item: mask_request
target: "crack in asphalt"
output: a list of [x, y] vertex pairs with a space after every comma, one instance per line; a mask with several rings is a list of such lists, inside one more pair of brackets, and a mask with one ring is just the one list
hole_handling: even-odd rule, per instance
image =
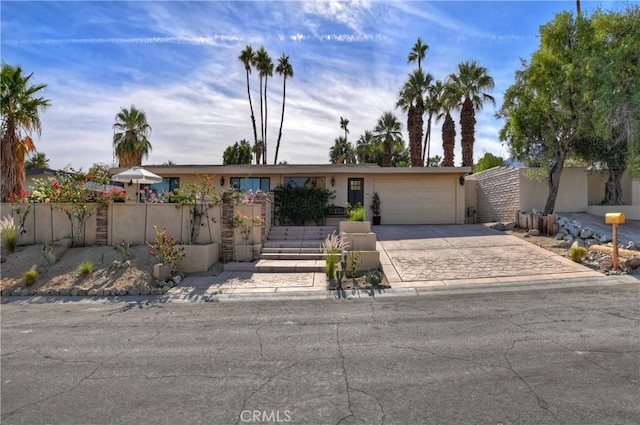
[[383, 425], [385, 420], [386, 414], [382, 405], [379, 399], [375, 396], [362, 390], [352, 387], [350, 389], [355, 392], [359, 392], [372, 398], [375, 400], [380, 410], [382, 415], [381, 414], [380, 424]]
[[20, 406], [9, 412], [2, 414], [2, 419], [7, 419], [19, 411], [29, 406], [30, 406], [45, 402], [60, 395], [71, 392], [78, 387], [85, 381], [91, 378], [105, 363], [118, 357], [129, 351], [133, 350], [137, 346], [152, 340], [162, 332], [162, 328], [153, 335], [147, 339], [143, 340], [131, 347], [124, 349], [118, 353], [100, 362], [91, 362], [94, 363], [98, 363], [94, 369], [86, 376], [80, 379], [76, 384], [69, 388], [65, 389], [43, 398], [26, 403], [24, 405]]
[[336, 326], [336, 341], [341, 361], [341, 366], [345, 382], [346, 389], [347, 395], [347, 408], [350, 414], [342, 417], [336, 424], [337, 425], [341, 424], [345, 420], [352, 417], [362, 423], [365, 423], [354, 414], [352, 408], [352, 404], [350, 392], [350, 386], [346, 370], [345, 363], [346, 358], [345, 358], [340, 340], [339, 330], [340, 328], [340, 322]]
[[37, 348], [33, 347], [33, 351], [40, 356], [45, 359], [63, 362], [66, 363], [90, 363], [94, 364], [100, 362], [88, 360], [67, 360], [62, 358], [56, 357], [43, 353]]
[[562, 424], [558, 417], [551, 411], [547, 402], [540, 396], [536, 392], [523, 376], [518, 373], [513, 367], [508, 357], [509, 352], [513, 350], [518, 342], [522, 342], [524, 340], [514, 340], [511, 346], [506, 350], [502, 353], [503, 357], [508, 365], [507, 369], [511, 371], [529, 390], [536, 398], [538, 406], [550, 414], [554, 418], [557, 423]]
[[247, 396], [243, 402], [242, 407], [240, 410], [237, 421], [236, 420], [235, 425], [238, 425], [241, 419], [242, 412], [244, 412], [246, 408], [246, 405], [250, 399], [269, 383], [278, 375], [283, 372], [293, 367], [300, 362], [294, 362], [280, 369], [272, 375], [267, 378], [264, 383], [263, 383], [256, 389]]
[[258, 338], [259, 342], [260, 354], [260, 358], [263, 359], [264, 359], [263, 352], [263, 341], [261, 336], [259, 332], [260, 328], [258, 327], [255, 328], [255, 333]]

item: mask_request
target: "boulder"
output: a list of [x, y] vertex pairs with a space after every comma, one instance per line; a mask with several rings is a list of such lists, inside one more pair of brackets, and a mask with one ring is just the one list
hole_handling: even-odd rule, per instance
[[626, 249], [633, 250], [640, 250], [640, 243], [638, 242], [633, 241], [629, 241], [628, 245], [627, 245]]
[[89, 289], [87, 293], [88, 296], [94, 297], [98, 295], [98, 289]]
[[540, 236], [540, 231], [536, 229], [531, 229], [528, 231], [528, 235], [531, 236]]
[[557, 248], [568, 248], [570, 244], [569, 243], [568, 241], [563, 240], [553, 245], [552, 246], [552, 247]]
[[640, 268], [640, 257], [633, 257], [631, 258], [626, 260], [624, 264], [627, 267], [633, 269]]
[[594, 239], [588, 239], [586, 240], [585, 241], [585, 245], [586, 247], [590, 247], [594, 245], [598, 244], [598, 241]]
[[571, 225], [568, 229], [569, 233], [574, 237], [579, 237], [581, 229], [580, 227]]
[[131, 295], [140, 295], [140, 289], [136, 287], [130, 287], [128, 290], [128, 294]]
[[571, 248], [580, 247], [585, 247], [585, 245], [584, 241], [578, 238], [572, 243]]
[[553, 237], [557, 240], [563, 240], [567, 233], [562, 230], [560, 231]]
[[579, 233], [579, 237], [582, 239], [588, 239], [592, 237], [594, 233], [591, 229], [587, 228], [583, 228]]
[[506, 230], [510, 231], [515, 229], [516, 225], [516, 222], [509, 222], [504, 224], [505, 230]]

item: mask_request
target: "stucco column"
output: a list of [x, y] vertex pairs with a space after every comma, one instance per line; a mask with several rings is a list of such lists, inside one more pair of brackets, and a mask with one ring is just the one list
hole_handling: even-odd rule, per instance
[[234, 211], [234, 203], [233, 199], [224, 199], [222, 204], [221, 231], [221, 237], [222, 245], [221, 249], [222, 253], [222, 262], [224, 263], [233, 261], [234, 245], [234, 229], [232, 226], [232, 222]]
[[261, 244], [264, 244], [266, 237], [266, 213], [267, 195], [262, 192], [256, 194], [254, 199], [254, 203], [260, 205], [260, 216], [265, 224], [261, 228]]

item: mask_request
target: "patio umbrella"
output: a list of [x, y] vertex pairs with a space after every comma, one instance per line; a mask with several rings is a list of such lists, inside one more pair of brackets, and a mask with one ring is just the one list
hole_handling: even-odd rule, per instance
[[162, 177], [150, 172], [139, 166], [136, 166], [128, 170], [116, 174], [111, 177], [111, 180], [116, 181], [130, 183], [144, 184], [148, 184], [157, 183], [162, 181]]

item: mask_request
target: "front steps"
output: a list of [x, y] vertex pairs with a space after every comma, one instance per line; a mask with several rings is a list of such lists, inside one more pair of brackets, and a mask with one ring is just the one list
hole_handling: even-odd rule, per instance
[[261, 251], [260, 259], [255, 262], [244, 262], [228, 263], [224, 265], [224, 270], [235, 271], [244, 271], [258, 273], [286, 273], [309, 272], [324, 272], [325, 264], [325, 255], [322, 251], [321, 245], [329, 234], [337, 230], [337, 226], [272, 226]]

